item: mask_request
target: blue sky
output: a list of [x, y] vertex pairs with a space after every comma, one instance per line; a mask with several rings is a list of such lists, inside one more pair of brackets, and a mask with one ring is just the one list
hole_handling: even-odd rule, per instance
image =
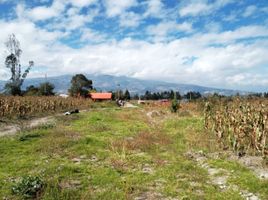
[[3, 62], [0, 68], [0, 79], [8, 79], [9, 71], [4, 67], [4, 59], [7, 55], [4, 44], [9, 34], [15, 33], [20, 42], [23, 53], [20, 61], [25, 67], [30, 59], [35, 61], [35, 66], [30, 74], [31, 78], [45, 75], [51, 76], [64, 74], [87, 73], [122, 75], [145, 79], [161, 80], [171, 82], [196, 84], [205, 86], [258, 91], [268, 91], [268, 0], [262, 0], [126, 0], [16, 0], [0, 0], [0, 25], [1, 29], [0, 42], [0, 58]]

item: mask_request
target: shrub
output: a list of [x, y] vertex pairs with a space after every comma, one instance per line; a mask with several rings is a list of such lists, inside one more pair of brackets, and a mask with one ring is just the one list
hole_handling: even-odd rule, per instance
[[175, 93], [174, 98], [171, 103], [171, 112], [172, 112], [176, 113], [179, 107], [179, 103], [177, 99], [176, 95]]
[[25, 176], [27, 177], [23, 177], [17, 184], [12, 187], [12, 193], [16, 195], [20, 195], [24, 198], [34, 198], [39, 197], [44, 187], [44, 183], [41, 178], [37, 177], [29, 176]]

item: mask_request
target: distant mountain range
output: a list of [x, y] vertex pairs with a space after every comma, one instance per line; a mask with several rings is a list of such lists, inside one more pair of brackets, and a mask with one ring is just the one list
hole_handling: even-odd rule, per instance
[[[179, 91], [182, 95], [190, 91], [200, 92], [201, 94], [216, 93], [224, 95], [234, 95], [239, 92], [240, 94], [245, 93], [240, 91], [214, 88], [200, 86], [196, 85], [171, 83], [161, 81], [145, 80], [137, 79], [124, 76], [98, 75], [92, 74], [87, 74], [87, 78], [93, 80], [93, 87], [98, 90], [105, 91], [114, 91], [119, 89], [123, 90], [128, 89], [131, 94], [144, 94], [147, 90], [153, 92], [159, 92], [169, 90]], [[55, 85], [55, 91], [58, 93], [67, 93], [70, 86], [70, 81], [73, 75], [61, 75], [63, 76], [48, 77], [47, 81]], [[45, 82], [46, 80], [45, 78], [34, 78], [30, 79], [26, 79], [23, 86], [23, 89], [30, 85], [38, 86], [41, 83]], [[0, 80], [0, 91], [2, 90], [6, 82]]]

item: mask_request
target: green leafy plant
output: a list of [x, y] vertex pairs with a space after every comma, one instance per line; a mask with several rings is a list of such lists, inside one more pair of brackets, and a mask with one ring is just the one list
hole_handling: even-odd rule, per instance
[[176, 92], [174, 95], [174, 98], [171, 103], [171, 112], [176, 113], [178, 111], [179, 105], [179, 101], [178, 103]]
[[37, 177], [39, 176], [32, 177], [34, 176], [25, 176], [15, 185], [12, 188], [12, 193], [16, 195], [20, 195], [24, 198], [26, 199], [29, 198], [34, 198], [39, 197], [44, 187], [44, 183], [41, 178]]

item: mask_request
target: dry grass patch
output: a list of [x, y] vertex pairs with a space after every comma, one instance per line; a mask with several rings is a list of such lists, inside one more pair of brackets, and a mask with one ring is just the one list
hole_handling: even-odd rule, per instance
[[130, 151], [137, 150], [146, 151], [152, 149], [154, 146], [159, 145], [166, 145], [171, 143], [171, 141], [168, 136], [162, 133], [158, 133], [142, 132], [135, 136], [112, 141], [110, 146], [111, 150], [116, 151], [126, 151], [126, 150]]
[[161, 158], [157, 156], [153, 161], [156, 165], [156, 166], [161, 167], [162, 167], [168, 164], [168, 160], [164, 159]]
[[53, 155], [62, 155], [63, 152], [70, 146], [74, 143], [80, 140], [81, 137], [79, 133], [69, 130], [67, 130], [61, 127], [58, 128], [54, 130], [52, 130], [50, 134], [42, 139], [42, 146], [41, 144], [38, 148], [38, 152], [39, 151], [46, 154]]
[[217, 143], [214, 136], [204, 131], [205, 132], [200, 132], [191, 128], [188, 128], [187, 132], [188, 132], [185, 136], [188, 145], [190, 149], [203, 149], [209, 151], [207, 152], [212, 152], [220, 150], [216, 144]]
[[179, 112], [186, 116], [199, 116], [202, 110], [200, 107], [199, 103], [195, 102], [189, 102], [185, 103], [181, 103], [180, 106]]
[[116, 170], [120, 172], [125, 172], [127, 170], [128, 166], [128, 164], [125, 160], [121, 159], [112, 158], [110, 161], [111, 166]]

